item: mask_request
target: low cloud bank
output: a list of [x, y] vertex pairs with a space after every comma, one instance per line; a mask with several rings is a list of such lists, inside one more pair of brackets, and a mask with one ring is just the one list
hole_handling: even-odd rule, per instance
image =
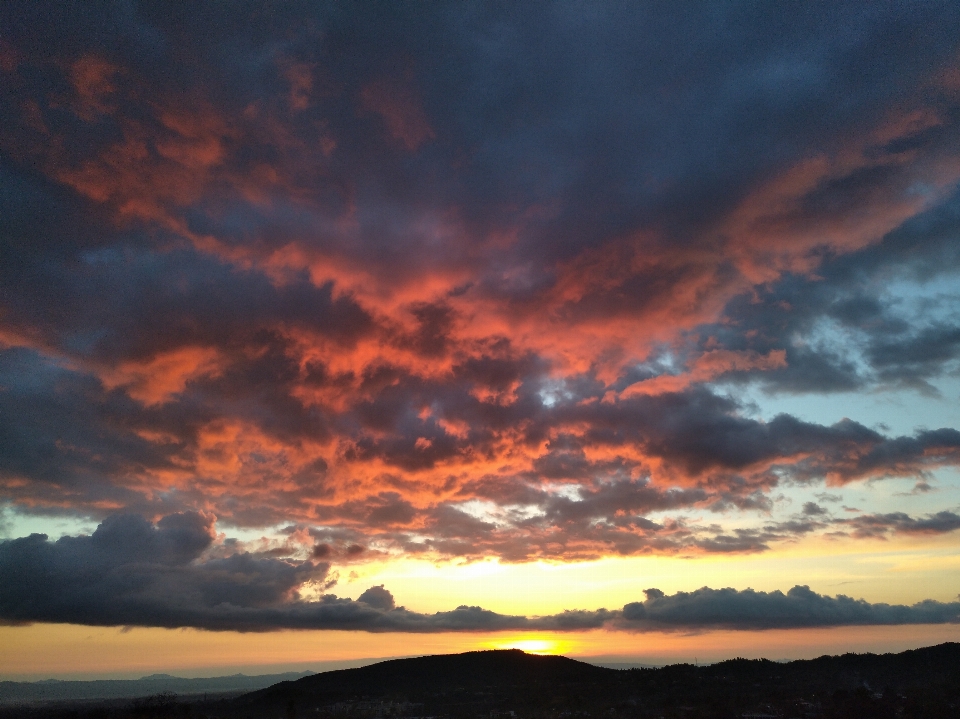
[[820, 595], [805, 586], [795, 586], [786, 593], [707, 588], [667, 595], [658, 589], [646, 589], [644, 600], [626, 604], [622, 609], [579, 610], [538, 617], [505, 615], [474, 606], [461, 606], [449, 611], [425, 614], [397, 606], [391, 593], [383, 586], [370, 587], [355, 600], [322, 593], [316, 601], [304, 598], [307, 588], [319, 593], [330, 588], [328, 563], [240, 551], [224, 557], [224, 545], [217, 545], [213, 516], [200, 513], [181, 513], [165, 517], [154, 524], [134, 514], [108, 517], [91, 536], [63, 537], [52, 543], [42, 534], [0, 542], [0, 621], [12, 624], [44, 622], [113, 626], [191, 627], [212, 630], [267, 631], [282, 629], [334, 629], [376, 632], [418, 632], [529, 630], [575, 631], [602, 628], [635, 632], [722, 629], [748, 630], [863, 625], [960, 623], [960, 601], [946, 603], [926, 600], [910, 606], [873, 603], [844, 596]]
[[668, 596], [655, 589], [646, 590], [646, 601], [626, 604], [617, 621], [622, 627], [645, 630], [668, 629], [761, 629], [869, 625], [921, 624], [955, 623], [960, 621], [960, 602], [942, 603], [928, 599], [910, 606], [873, 603], [841, 595], [834, 597], [818, 594], [806, 586], [797, 585], [785, 594], [779, 591], [766, 592], [747, 590], [701, 588], [691, 593], [681, 592]]

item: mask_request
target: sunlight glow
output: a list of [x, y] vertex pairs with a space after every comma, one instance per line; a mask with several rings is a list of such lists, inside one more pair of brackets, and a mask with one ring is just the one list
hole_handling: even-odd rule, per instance
[[495, 649], [519, 649], [525, 652], [540, 655], [552, 655], [564, 653], [569, 643], [561, 641], [551, 640], [540, 638], [533, 638], [525, 636], [502, 640], [497, 640], [488, 644], [488, 648]]

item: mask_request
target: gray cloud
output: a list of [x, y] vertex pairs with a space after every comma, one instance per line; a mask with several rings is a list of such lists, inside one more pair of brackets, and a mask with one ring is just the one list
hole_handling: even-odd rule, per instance
[[214, 517], [196, 513], [183, 513], [166, 516], [154, 525], [137, 515], [115, 515], [106, 519], [91, 536], [63, 537], [52, 543], [42, 534], [0, 542], [0, 615], [6, 622], [21, 623], [39, 621], [105, 625], [217, 627], [226, 617], [264, 610], [292, 600], [302, 583], [324, 580], [329, 564], [287, 561], [243, 552], [224, 557], [201, 558], [214, 542]]
[[646, 601], [624, 605], [620, 620], [625, 626], [645, 630], [666, 629], [760, 629], [868, 625], [957, 623], [960, 619], [960, 602], [944, 603], [928, 600], [909, 606], [903, 605], [875, 604], [841, 595], [834, 597], [817, 594], [805, 586], [795, 586], [785, 594], [779, 591], [767, 592], [745, 590], [701, 588], [693, 592], [679, 592], [668, 597], [658, 590], [648, 592]]
[[[855, 252], [822, 258], [815, 278], [788, 274], [773, 284], [734, 298], [726, 305], [724, 324], [708, 324], [698, 328], [701, 340], [712, 337], [724, 348], [764, 353], [776, 349], [785, 351], [785, 365], [774, 369], [727, 372], [721, 379], [732, 382], [759, 382], [769, 393], [846, 392], [871, 388], [894, 389], [910, 388], [935, 397], [938, 393], [931, 382], [952, 372], [960, 359], [960, 345], [955, 313], [957, 294], [947, 291], [923, 293], [922, 301], [910, 302], [890, 288], [895, 282], [920, 288], [932, 281], [954, 278], [960, 273], [960, 254], [957, 250], [957, 238], [960, 234], [960, 192], [952, 191], [944, 201], [910, 219], [877, 242]], [[695, 358], [703, 347], [691, 349]]]
[[365, 603], [375, 608], [387, 611], [394, 609], [396, 605], [392, 594], [382, 585], [371, 587], [363, 592], [356, 601]]
[[838, 524], [849, 529], [855, 537], [884, 537], [889, 534], [925, 535], [944, 534], [960, 529], [960, 515], [950, 511], [940, 511], [921, 518], [912, 517], [902, 512], [879, 514], [864, 514], [851, 519], [837, 520]]
[[42, 534], [0, 542], [0, 620], [8, 623], [59, 622], [98, 625], [189, 627], [216, 630], [265, 631], [280, 629], [350, 629], [377, 632], [417, 632], [531, 630], [573, 631], [600, 628], [631, 631], [684, 631], [715, 628], [753, 629], [884, 624], [946, 623], [960, 621], [960, 603], [921, 602], [911, 606], [876, 604], [843, 596], [829, 597], [799, 586], [786, 593], [707, 588], [667, 595], [656, 589], [647, 589], [645, 601], [629, 603], [619, 610], [568, 610], [555, 615], [532, 617], [504, 615], [471, 605], [432, 614], [419, 613], [397, 606], [391, 592], [382, 585], [368, 588], [355, 600], [325, 594], [313, 601], [303, 599], [298, 591], [306, 582], [322, 587], [330, 565], [241, 552], [226, 556], [209, 553], [215, 538], [212, 516], [185, 513], [167, 516], [153, 524], [136, 515], [117, 515], [103, 522], [91, 536], [64, 537], [52, 543]]

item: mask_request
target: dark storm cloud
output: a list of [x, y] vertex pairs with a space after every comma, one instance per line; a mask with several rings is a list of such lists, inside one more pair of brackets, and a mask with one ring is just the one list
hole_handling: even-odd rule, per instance
[[[553, 253], [571, 253], [582, 247], [584, 233], [595, 239], [599, 228], [616, 234], [651, 216], [680, 233], [728, 209], [745, 186], [792, 153], [855, 127], [888, 101], [891, 93], [938, 53], [935, 49], [919, 63], [909, 50], [915, 31], [926, 22], [921, 14], [901, 13], [865, 18], [850, 4], [792, 14], [789, 21], [778, 8], [728, 5], [707, 15], [671, 11], [667, 5], [638, 7], [614, 5], [586, 16], [565, 5], [502, 12], [481, 6], [457, 22], [473, 51], [468, 73], [443, 81], [442, 89], [457, 96], [472, 92], [470, 107], [479, 113], [459, 120], [464, 135], [482, 140], [475, 159], [476, 175], [503, 192], [562, 199], [556, 215], [526, 249], [539, 261], [544, 255], [543, 236], [556, 238]], [[954, 40], [935, 32], [934, 45], [949, 53]], [[515, 163], [522, 169], [494, 182], [506, 163]], [[850, 22], [860, 29], [858, 37], [838, 29]], [[467, 104], [450, 103], [453, 112]]]
[[117, 248], [89, 253], [65, 263], [47, 257], [13, 254], [0, 271], [4, 288], [7, 327], [22, 330], [75, 353], [103, 361], [147, 359], [168, 350], [194, 345], [241, 350], [244, 342], [260, 328], [297, 327], [326, 336], [339, 343], [348, 343], [373, 330], [370, 316], [347, 297], [334, 298], [331, 283], [316, 287], [304, 275], [278, 286], [260, 272], [244, 272], [192, 252], [145, 253], [131, 249]]
[[289, 601], [301, 585], [310, 580], [323, 581], [329, 565], [286, 561], [244, 553], [197, 561], [215, 540], [214, 517], [193, 512], [166, 516], [154, 525], [137, 515], [115, 515], [107, 518], [91, 536], [65, 537], [50, 543], [45, 535], [37, 534], [0, 543], [0, 575], [4, 576], [0, 593], [0, 612], [5, 621], [15, 623], [47, 621], [100, 625], [174, 626], [205, 626], [213, 629], [223, 616], [240, 609], [251, 610]]
[[781, 470], [801, 480], [830, 476], [842, 482], [873, 474], [915, 473], [928, 464], [954, 463], [960, 446], [960, 432], [949, 428], [919, 432], [913, 437], [889, 437], [848, 419], [829, 426], [801, 421], [790, 415], [781, 414], [766, 422], [739, 415], [737, 402], [699, 388], [685, 392], [634, 398], [617, 403], [563, 408], [562, 412], [590, 424], [585, 436], [593, 443], [617, 445], [632, 441], [641, 442], [647, 452], [683, 466], [691, 473], [697, 474], [713, 470], [740, 471], [782, 458], [807, 455], [804, 459], [783, 461]]
[[646, 601], [626, 604], [622, 610], [573, 610], [543, 617], [505, 616], [473, 605], [427, 615], [398, 607], [390, 591], [382, 585], [368, 588], [355, 600], [324, 593], [318, 600], [303, 600], [298, 591], [307, 582], [323, 583], [330, 566], [242, 552], [221, 557], [207, 555], [215, 540], [213, 518], [193, 512], [166, 516], [154, 525], [135, 515], [117, 515], [106, 519], [91, 536], [63, 537], [52, 543], [42, 534], [0, 542], [0, 620], [10, 623], [65, 622], [98, 625], [189, 627], [216, 630], [265, 631], [281, 629], [342, 629], [403, 632], [534, 630], [573, 631], [605, 627], [635, 631], [686, 631], [712, 628], [753, 629], [890, 624], [943, 623], [960, 621], [960, 603], [942, 603], [929, 600], [911, 606], [876, 604], [843, 596], [831, 598], [797, 585], [789, 593], [703, 589], [668, 596], [656, 589], [646, 590]]
[[594, 489], [580, 489], [576, 499], [563, 496], [552, 496], [542, 507], [544, 511], [543, 519], [551, 525], [561, 526], [569, 522], [587, 521], [603, 518], [615, 523], [635, 521], [646, 521], [641, 516], [654, 511], [690, 506], [704, 501], [708, 495], [702, 489], [663, 491], [649, 485], [647, 481], [626, 480], [619, 482], [601, 484]]
[[[491, 225], [513, 224], [527, 207], [551, 207], [528, 225], [511, 261], [540, 263], [548, 282], [552, 258], [567, 257], [645, 225], [661, 225], [680, 236], [723, 215], [767, 174], [812, 150], [834, 149], [952, 57], [951, 5], [867, 14], [854, 2], [786, 17], [780, 10], [731, 5], [706, 16], [659, 7], [608, 6], [586, 17], [565, 6], [417, 10], [290, 6], [251, 26], [225, 23], [207, 8], [168, 14], [149, 9], [127, 14], [105, 7], [39, 11], [15, 4], [6, 11], [23, 68], [51, 55], [71, 65], [94, 49], [120, 69], [99, 83], [110, 97], [93, 130], [52, 112], [42, 119], [83, 140], [67, 147], [112, 146], [130, 116], [142, 122], [143, 97], [129, 88], [135, 78], [164, 99], [201, 94], [233, 124], [213, 132], [222, 144], [224, 172], [254, 174], [266, 164], [282, 172], [268, 193], [276, 204], [273, 213], [229, 195], [228, 179], [218, 175], [208, 198], [191, 191], [168, 199], [172, 205], [190, 205], [189, 228], [232, 244], [261, 243], [280, 247], [305, 231], [337, 221], [356, 204], [362, 226], [353, 248], [367, 262], [407, 271], [420, 260], [449, 259], [450, 248], [427, 247], [422, 232], [411, 231], [424, 209], [443, 211], [453, 204], [476, 235]], [[416, 85], [422, 88], [408, 102], [437, 130], [424, 130], [413, 154], [387, 137], [376, 114], [360, 112], [373, 87], [399, 98]], [[832, 215], [864, 201], [862, 187], [890, 185], [890, 177], [863, 174], [817, 189], [802, 211]], [[84, 94], [50, 66], [26, 80], [10, 81], [23, 101], [38, 94]], [[624, 284], [628, 300], [638, 307], [673, 284]], [[251, 131], [249, 118], [265, 116], [284, 125], [287, 141]], [[331, 192], [343, 198], [298, 211], [289, 200], [311, 190], [319, 200]], [[951, 135], [943, 130], [911, 135], [914, 153]], [[331, 137], [330, 159], [302, 136], [319, 130]], [[335, 231], [313, 232], [309, 242], [340, 247]], [[259, 18], [268, 14], [256, 3], [244, 3], [237, 17]], [[179, 125], [160, 117], [149, 128], [176, 135]], [[156, 156], [168, 164], [182, 158], [159, 142]], [[295, 86], [309, 91], [299, 103], [290, 98]], [[306, 171], [306, 157], [313, 155], [320, 170]], [[676, 279], [699, 273], [692, 266], [678, 271]], [[925, 38], [922, 54], [912, 45], [919, 34]], [[409, 122], [399, 102], [395, 122]], [[182, 131], [195, 144], [207, 138]], [[581, 49], [571, 56], [565, 38]], [[11, 102], [10, 115], [24, 114]]]
[[[176, 437], [164, 442], [151, 442], [138, 435], [137, 429], [163, 432], [172, 427], [154, 414], [146, 412], [122, 392], [106, 392], [95, 378], [71, 371], [26, 348], [0, 349], [0, 446], [0, 476], [5, 478], [28, 477], [38, 482], [32, 489], [51, 503], [75, 497], [84, 501], [130, 502], [133, 498], [131, 491], [114, 480], [173, 467], [173, 460], [183, 447]], [[6, 492], [16, 495], [15, 485]]]

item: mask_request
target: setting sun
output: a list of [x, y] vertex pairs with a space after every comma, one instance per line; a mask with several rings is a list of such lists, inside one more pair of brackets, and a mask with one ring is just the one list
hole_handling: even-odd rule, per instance
[[494, 649], [519, 649], [528, 653], [544, 655], [563, 654], [569, 651], [571, 643], [560, 640], [547, 639], [539, 637], [532, 637], [524, 636], [520, 637], [496, 641], [488, 643], [487, 648]]

